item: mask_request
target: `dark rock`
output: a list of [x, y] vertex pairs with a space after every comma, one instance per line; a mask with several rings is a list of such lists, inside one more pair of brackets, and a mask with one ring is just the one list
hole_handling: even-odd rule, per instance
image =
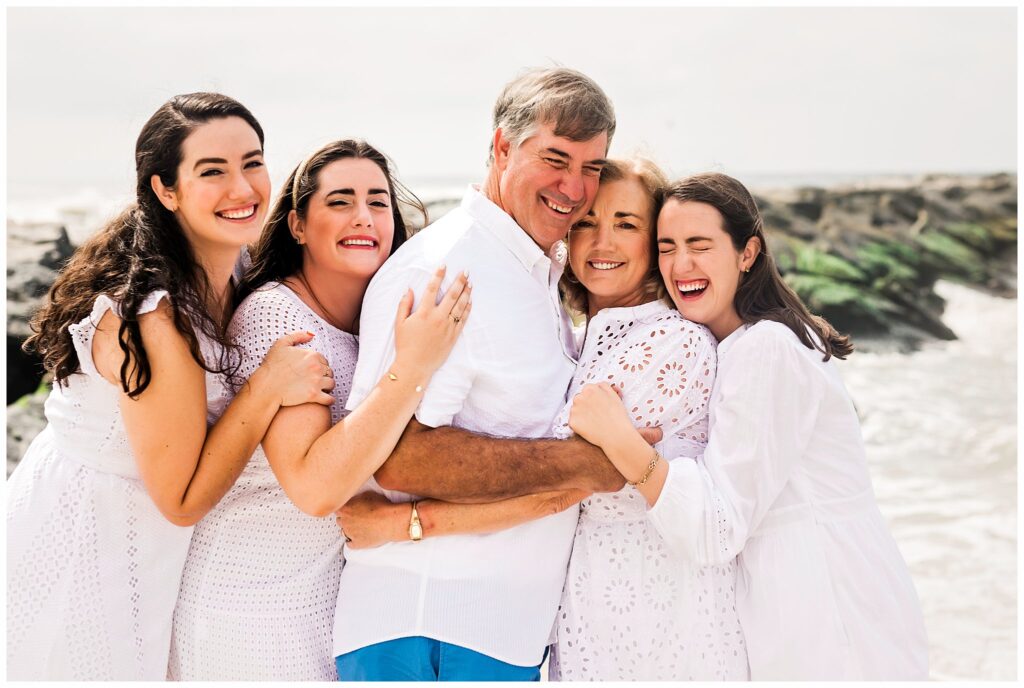
[[7, 221], [7, 356], [7, 399], [8, 403], [36, 389], [41, 382], [43, 370], [40, 358], [22, 351], [20, 346], [31, 333], [29, 322], [61, 268], [72, 254], [74, 249], [63, 226], [50, 223], [18, 223]]
[[49, 385], [43, 385], [39, 390], [32, 394], [23, 397], [13, 404], [7, 406], [7, 475], [9, 476], [25, 453], [32, 441], [45, 426], [46, 422], [43, 412], [43, 405], [49, 392]]

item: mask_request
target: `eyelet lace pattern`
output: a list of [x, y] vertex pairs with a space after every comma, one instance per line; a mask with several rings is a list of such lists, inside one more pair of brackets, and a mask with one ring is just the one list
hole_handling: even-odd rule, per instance
[[[258, 447], [233, 488], [195, 528], [175, 612], [169, 678], [181, 680], [337, 680], [332, 650], [334, 614], [342, 565], [342, 540], [333, 516], [314, 518], [297, 509], [281, 488], [262, 448]], [[314, 340], [300, 346], [318, 351], [327, 359], [335, 375], [331, 421], [336, 424], [347, 412], [343, 409], [351, 388], [358, 348], [357, 339], [319, 319], [287, 286], [272, 283], [250, 295], [237, 309], [229, 331], [243, 351], [239, 378], [246, 379], [255, 371], [277, 338], [301, 329], [314, 332]]]
[[[747, 678], [747, 656], [734, 601], [736, 572], [734, 562], [721, 566], [695, 567], [672, 552], [646, 515], [647, 503], [637, 489], [628, 485], [616, 493], [595, 495], [583, 502], [556, 627], [557, 639], [551, 661], [552, 680], [734, 680]], [[601, 310], [590, 322], [579, 365], [567, 397], [569, 401], [556, 422], [556, 436], [569, 437], [568, 417], [572, 399], [584, 384], [607, 382], [622, 390], [623, 402], [637, 427], [660, 426], [666, 436], [657, 447], [666, 460], [688, 461], [701, 454], [707, 441], [709, 401], [716, 365], [714, 337], [705, 328], [687, 321], [661, 301], [636, 307]]]
[[[108, 310], [119, 313], [119, 305], [106, 295], [99, 295], [89, 316], [69, 327], [81, 368], [63, 386], [56, 385], [44, 405], [48, 422], [8, 481], [7, 536], [7, 679], [94, 680], [160, 680], [165, 679], [174, 603], [192, 529], [175, 526], [163, 517], [145, 491], [127, 436], [119, 406], [120, 389], [99, 375], [91, 353], [97, 325]], [[229, 401], [220, 375], [206, 373], [207, 421], [215, 422]], [[167, 291], [150, 293], [138, 311], [142, 314], [154, 310]], [[206, 360], [217, 360], [218, 348], [200, 334], [200, 348]]]

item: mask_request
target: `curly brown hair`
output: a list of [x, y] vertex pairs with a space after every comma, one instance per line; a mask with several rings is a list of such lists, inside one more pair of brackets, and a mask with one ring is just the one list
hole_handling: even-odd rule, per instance
[[[600, 180], [601, 184], [627, 179], [634, 179], [639, 182], [646, 192], [651, 202], [651, 215], [649, 219], [650, 235], [649, 255], [650, 263], [644, 282], [645, 291], [656, 298], [665, 298], [667, 293], [659, 271], [658, 262], [656, 220], [660, 211], [664, 190], [669, 182], [661, 169], [651, 160], [640, 157], [635, 158], [608, 160], [602, 169]], [[563, 300], [571, 310], [585, 314], [589, 311], [588, 290], [581, 284], [567, 261], [560, 283], [560, 288]]]
[[[30, 322], [34, 334], [22, 345], [26, 351], [38, 353], [57, 384], [65, 384], [70, 376], [80, 370], [80, 362], [68, 326], [90, 316], [96, 297], [104, 293], [120, 304], [118, 341], [124, 356], [119, 375], [122, 390], [135, 399], [150, 385], [152, 372], [139, 327], [138, 311], [146, 296], [156, 290], [167, 290], [175, 327], [188, 344], [193, 359], [205, 370], [233, 376], [237, 368], [237, 349], [226, 335], [226, 324], [209, 313], [207, 305], [211, 291], [206, 272], [198, 265], [194, 251], [172, 212], [161, 204], [150, 184], [155, 174], [167, 188], [175, 187], [184, 141], [197, 127], [211, 120], [238, 116], [254, 129], [263, 148], [264, 131], [249, 110], [233, 99], [217, 93], [200, 92], [175, 96], [161, 106], [143, 126], [136, 143], [136, 201], [76, 250], [48, 292], [46, 301]], [[205, 361], [194, 329], [222, 346], [220, 361]]]

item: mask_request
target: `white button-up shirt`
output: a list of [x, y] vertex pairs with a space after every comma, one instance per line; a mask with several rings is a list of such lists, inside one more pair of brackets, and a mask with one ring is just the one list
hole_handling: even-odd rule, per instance
[[[555, 246], [547, 256], [510, 216], [471, 186], [459, 207], [409, 240], [377, 273], [365, 294], [360, 325], [360, 354], [347, 407], [353, 410], [371, 391], [394, 360], [394, 318], [401, 296], [412, 286], [418, 300], [439, 265], [447, 265], [446, 286], [460, 271], [467, 270], [473, 286], [473, 311], [459, 340], [445, 364], [433, 375], [415, 417], [431, 427], [449, 425], [497, 437], [551, 438], [553, 422], [564, 403], [566, 390], [575, 369], [576, 352], [569, 319], [560, 305], [557, 287], [564, 266]], [[347, 551], [335, 619], [334, 650], [336, 656], [371, 644], [407, 636], [423, 636], [463, 646], [509, 663], [523, 666], [540, 664], [557, 611], [578, 512], [572, 509], [493, 534], [448, 536], [388, 544], [372, 549]], [[393, 501], [408, 501], [413, 495], [383, 490], [371, 479], [365, 487], [387, 495]]]

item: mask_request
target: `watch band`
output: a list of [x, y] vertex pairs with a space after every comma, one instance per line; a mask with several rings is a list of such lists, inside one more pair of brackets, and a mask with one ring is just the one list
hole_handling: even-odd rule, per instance
[[417, 501], [412, 501], [409, 527], [408, 529], [409, 539], [413, 541], [420, 541], [423, 536], [423, 531], [419, 516], [417, 509]]

